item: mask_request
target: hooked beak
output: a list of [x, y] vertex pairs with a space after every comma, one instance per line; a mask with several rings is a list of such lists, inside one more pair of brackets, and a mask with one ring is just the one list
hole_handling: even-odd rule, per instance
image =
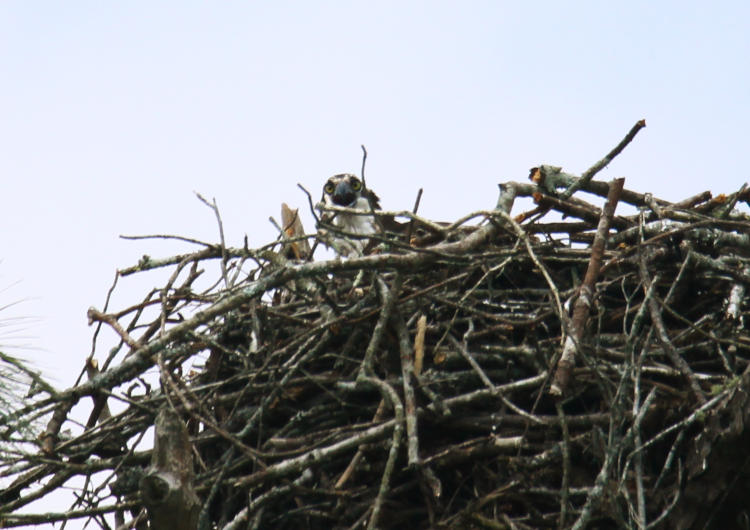
[[335, 204], [339, 206], [346, 207], [352, 206], [356, 199], [356, 195], [347, 181], [340, 181], [337, 185], [332, 195], [332, 199]]

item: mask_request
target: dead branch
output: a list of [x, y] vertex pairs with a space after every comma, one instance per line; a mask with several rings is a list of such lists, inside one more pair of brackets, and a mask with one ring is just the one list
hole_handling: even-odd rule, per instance
[[591, 258], [575, 304], [569, 332], [550, 389], [550, 394], [561, 396], [567, 387], [572, 370], [575, 363], [575, 353], [582, 341], [587, 319], [594, 302], [595, 285], [602, 263], [602, 259], [609, 229], [609, 224], [614, 214], [624, 182], [623, 178], [613, 180], [610, 184], [610, 193], [601, 214], [591, 253]]

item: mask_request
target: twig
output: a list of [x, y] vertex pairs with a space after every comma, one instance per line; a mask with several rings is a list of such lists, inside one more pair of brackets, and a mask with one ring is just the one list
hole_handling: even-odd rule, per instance
[[[657, 336], [662, 346], [669, 357], [672, 363], [685, 379], [688, 384], [691, 391], [700, 405], [706, 404], [706, 399], [689, 365], [676, 351], [670, 340], [663, 321], [659, 307], [653, 295], [646, 302], [648, 305], [652, 322], [657, 330]], [[641, 251], [639, 254], [639, 265], [641, 277], [644, 283], [644, 289], [647, 290], [651, 283], [646, 262], [646, 258], [645, 253]]]
[[401, 362], [401, 367], [407, 438], [407, 448], [408, 466], [413, 467], [420, 465], [419, 448], [419, 443], [416, 414], [417, 410], [416, 399], [414, 391], [413, 380], [415, 372], [414, 363], [414, 354], [406, 325], [400, 313], [397, 309], [392, 319], [397, 332]]
[[[107, 292], [107, 293], [102, 311], [105, 315], [108, 310], [110, 301], [118, 282], [120, 275], [119, 271], [116, 271], [111, 285]], [[87, 364], [93, 360], [96, 350], [96, 344], [97, 338], [104, 322], [100, 321], [97, 325], [92, 336], [92, 344], [91, 351], [84, 365], [84, 371]], [[80, 382], [83, 372], [78, 377], [75, 383], [76, 385]], [[106, 369], [106, 364], [103, 368]]]
[[170, 239], [187, 242], [206, 247], [213, 247], [214, 245], [210, 243], [204, 242], [196, 239], [183, 236], [163, 234], [154, 234], [150, 235], [120, 235], [119, 238], [127, 240], [134, 240], [157, 239]]
[[[738, 282], [732, 285], [727, 301], [727, 306], [725, 312], [725, 318], [729, 320], [737, 322], [739, 320], [741, 303], [744, 298], [746, 290], [746, 284]], [[743, 269], [742, 274], [747, 277], [750, 277], [750, 266], [747, 266]]]
[[269, 467], [265, 470], [256, 472], [250, 475], [233, 480], [230, 485], [237, 488], [249, 487], [301, 472], [312, 464], [328, 461], [344, 452], [370, 442], [384, 438], [391, 429], [402, 428], [397, 426], [402, 424], [396, 420], [392, 419], [360, 432], [341, 441], [321, 448], [316, 448], [305, 452], [299, 456], [293, 458], [289, 458]]
[[[640, 452], [636, 454], [634, 461], [636, 489], [637, 509], [637, 516], [636, 523], [639, 528], [645, 528], [647, 521], [647, 516], [644, 483], [644, 473], [642, 453]], [[633, 397], [632, 414], [634, 418], [643, 417], [640, 408], [644, 408], [641, 402], [641, 376], [640, 366], [644, 355], [640, 355], [637, 362], [632, 363]], [[642, 437], [641, 433], [640, 422], [636, 421], [633, 425], [633, 437], [635, 447], [639, 447], [642, 443]], [[654, 392], [652, 388], [652, 394], [647, 397], [646, 402], [650, 403], [649, 397], [653, 400]]]
[[[552, 208], [562, 213], [566, 216], [579, 218], [589, 223], [598, 222], [602, 213], [594, 205], [577, 198], [570, 198], [565, 200], [548, 195], [538, 194], [535, 198], [535, 202], [541, 207], [546, 210]], [[633, 225], [633, 223], [623, 218], [613, 216], [610, 223], [611, 227], [619, 229], [625, 229]]]
[[563, 437], [561, 446], [562, 452], [563, 471], [560, 489], [560, 511], [558, 519], [558, 529], [563, 530], [566, 526], [566, 522], [569, 503], [570, 473], [570, 436], [567, 421], [561, 401], [557, 401], [556, 404], [557, 413], [561, 427]]
[[373, 362], [374, 356], [380, 345], [387, 324], [392, 314], [395, 302], [399, 296], [401, 285], [401, 275], [397, 273], [392, 286], [390, 290], [380, 275], [378, 275], [375, 280], [381, 297], [382, 304], [382, 308], [366, 350], [363, 361], [361, 363], [358, 377], [369, 376], [374, 374]]
[[719, 213], [717, 217], [724, 219], [728, 217], [729, 215], [734, 209], [738, 201], [743, 195], [748, 187], [747, 183], [743, 183], [739, 190], [731, 195], [730, 199], [726, 205], [722, 209]]
[[234, 517], [232, 521], [223, 527], [222, 530], [238, 530], [247, 528], [247, 522], [250, 516], [256, 513], [265, 505], [271, 502], [275, 499], [283, 497], [293, 492], [296, 486], [301, 486], [311, 481], [314, 477], [310, 469], [306, 469], [290, 484], [281, 486], [273, 489], [254, 499]]
[[141, 345], [139, 342], [132, 338], [120, 324], [112, 315], [105, 314], [92, 307], [90, 307], [87, 312], [88, 322], [90, 326], [95, 322], [100, 322], [107, 323], [121, 338], [125, 343], [133, 349], [138, 349]]
[[465, 344], [461, 344], [453, 335], [449, 334], [448, 338], [466, 360], [474, 371], [478, 375], [480, 379], [487, 388], [494, 393], [496, 392], [496, 386], [494, 385], [481, 367], [466, 349]]
[[[412, 240], [412, 236], [415, 222], [415, 218], [411, 218], [407, 228], [405, 240], [407, 244], [410, 244]], [[412, 211], [413, 214], [416, 215], [418, 210], [423, 192], [423, 188], [419, 188]]]
[[421, 314], [417, 321], [417, 329], [414, 341], [414, 374], [418, 377], [421, 373], [423, 368], [424, 352], [424, 346], [427, 324], [427, 315]]
[[404, 417], [404, 408], [394, 390], [386, 383], [374, 377], [366, 377], [363, 381], [376, 387], [381, 393], [384, 399], [389, 400], [394, 410], [395, 417], [395, 424], [388, 456], [382, 476], [379, 490], [372, 507], [372, 512], [367, 526], [368, 530], [372, 530], [376, 529], [378, 524], [382, 507], [388, 493], [397, 455], [403, 431]]
[[575, 360], [575, 353], [582, 339], [588, 314], [592, 305], [595, 291], [595, 283], [598, 276], [605, 247], [609, 228], [609, 223], [614, 214], [624, 182], [624, 178], [613, 179], [610, 185], [610, 191], [607, 201], [603, 207], [594, 242], [592, 246], [590, 261], [574, 307], [569, 332], [549, 390], [550, 394], [558, 396], [562, 395], [567, 387]]
[[125, 510], [139, 508], [140, 501], [124, 501], [109, 505], [95, 506], [77, 510], [70, 510], [63, 512], [51, 512], [35, 514], [11, 514], [3, 513], [2, 518], [3, 526], [7, 528], [22, 526], [27, 527], [31, 525], [35, 526], [89, 517], [100, 514], [107, 514], [112, 513], [118, 510]]
[[307, 198], [310, 211], [315, 221], [316, 226], [320, 225], [320, 220], [315, 211], [311, 194], [300, 182], [296, 186], [304, 192]]
[[603, 158], [597, 162], [581, 175], [580, 179], [572, 184], [559, 197], [565, 199], [569, 198], [574, 193], [580, 189], [585, 187], [598, 172], [609, 164], [633, 139], [640, 130], [646, 126], [645, 118], [637, 122], [619, 144], [614, 148]]
[[361, 175], [362, 185], [363, 189], [367, 189], [365, 177], [365, 168], [367, 156], [367, 151], [364, 145], [362, 143], [361, 148], [363, 153], [361, 167]]
[[224, 280], [226, 288], [230, 286], [226, 267], [228, 256], [227, 257], [226, 244], [224, 234], [223, 224], [217, 203], [214, 197], [210, 203], [199, 193], [194, 191], [194, 192], [198, 199], [211, 209], [213, 210], [217, 220], [219, 231], [221, 255], [222, 255], [221, 264], [222, 277]]

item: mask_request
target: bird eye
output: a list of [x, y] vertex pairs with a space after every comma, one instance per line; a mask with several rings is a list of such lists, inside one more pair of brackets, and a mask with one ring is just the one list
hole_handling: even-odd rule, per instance
[[351, 182], [351, 187], [354, 192], [355, 190], [355, 192], [360, 190], [362, 186], [360, 181], [356, 179], [352, 179]]
[[335, 187], [332, 182], [327, 182], [324, 187], [324, 192], [330, 195], [331, 194], [334, 192]]

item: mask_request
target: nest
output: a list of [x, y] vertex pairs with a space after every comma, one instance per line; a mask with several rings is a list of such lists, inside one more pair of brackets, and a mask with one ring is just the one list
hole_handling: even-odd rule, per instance
[[[743, 324], [749, 308], [745, 291], [750, 278], [750, 219], [735, 206], [750, 199], [746, 189], [712, 198], [709, 192], [674, 203], [624, 189], [621, 178], [608, 183], [571, 176], [552, 166], [533, 168], [532, 183], [503, 183], [497, 207], [443, 226], [406, 212], [408, 235], [384, 235], [373, 255], [321, 261], [300, 260], [303, 236], [285, 238], [259, 250], [215, 244], [197, 252], [161, 259], [146, 258], [120, 276], [170, 269], [169, 281], [132, 308], [88, 312], [92, 322], [116, 331], [118, 340], [101, 365], [87, 359], [88, 379], [15, 412], [18, 419], [52, 413], [38, 451], [8, 456], [1, 473], [7, 485], [0, 497], [0, 520], [5, 527], [82, 518], [105, 528], [404, 528], [733, 527], [747, 517], [750, 363], [750, 338]], [[75, 502], [64, 512], [31, 509], [65, 483], [76, 488]], [[537, 208], [514, 218], [507, 214], [517, 196], [534, 196]], [[88, 421], [82, 429], [69, 418], [72, 406], [87, 403]], [[577, 188], [608, 199], [602, 208], [570, 195]], [[204, 270], [216, 271], [210, 287], [197, 290], [198, 280]], [[634, 215], [614, 215], [618, 202], [636, 206]], [[556, 210], [566, 218], [546, 222]], [[430, 244], [414, 245], [425, 234]]]

